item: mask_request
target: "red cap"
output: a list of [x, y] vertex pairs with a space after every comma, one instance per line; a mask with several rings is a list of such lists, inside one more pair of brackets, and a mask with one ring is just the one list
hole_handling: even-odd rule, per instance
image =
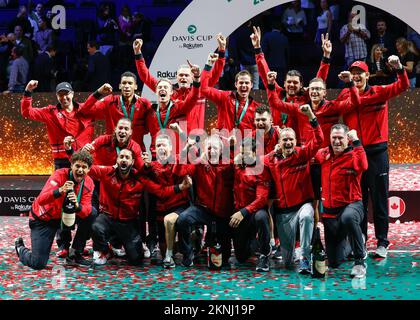
[[355, 67], [362, 69], [365, 72], [369, 72], [369, 70], [368, 66], [365, 62], [361, 61], [357, 61], [353, 62], [349, 69], [350, 70]]

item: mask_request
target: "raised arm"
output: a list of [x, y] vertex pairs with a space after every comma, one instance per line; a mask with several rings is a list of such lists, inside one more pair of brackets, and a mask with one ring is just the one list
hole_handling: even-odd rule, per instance
[[282, 112], [295, 115], [299, 113], [299, 105], [295, 103], [290, 103], [282, 101], [279, 96], [276, 90], [275, 89], [275, 79], [277, 75], [277, 73], [273, 71], [269, 71], [267, 75], [267, 84], [268, 82], [267, 92], [269, 105], [272, 110], [278, 109], [281, 113]]
[[214, 87], [217, 83], [223, 71], [225, 64], [226, 39], [221, 33], [220, 33], [216, 35], [216, 39], [218, 43], [218, 58], [215, 62], [209, 78], [208, 85], [210, 87]]
[[328, 75], [330, 64], [330, 58], [332, 50], [332, 44], [330, 40], [328, 39], [330, 34], [326, 33], [326, 35], [322, 34], [321, 36], [322, 44], [323, 56], [316, 77], [323, 79], [325, 83], [326, 82]]
[[301, 112], [308, 116], [308, 119], [311, 125], [312, 129], [312, 133], [311, 137], [305, 145], [301, 149], [299, 156], [306, 160], [308, 160], [315, 156], [322, 144], [324, 139], [323, 133], [321, 127], [318, 122], [310, 106], [308, 105], [301, 105], [300, 108]]
[[210, 53], [206, 64], [201, 75], [201, 92], [204, 97], [212, 101], [218, 106], [222, 105], [226, 94], [224, 91], [213, 88], [209, 86], [209, 81], [211, 73], [212, 65], [213, 62], [215, 57], [213, 53]]
[[107, 95], [112, 93], [112, 86], [107, 83], [98, 88], [94, 93], [92, 93], [84, 103], [80, 105], [79, 111], [82, 115], [87, 116], [93, 116], [99, 119], [105, 119], [105, 110], [109, 107], [109, 103], [112, 98], [112, 95], [107, 96], [102, 100], [100, 100], [102, 96]]
[[347, 134], [349, 140], [351, 141], [354, 148], [353, 167], [355, 171], [359, 173], [367, 170], [368, 166], [368, 163], [366, 154], [364, 149], [357, 135], [357, 131], [355, 130], [350, 130]]
[[22, 116], [29, 119], [43, 122], [47, 121], [48, 117], [50, 113], [47, 108], [32, 108], [32, 93], [34, 89], [38, 87], [38, 81], [34, 80], [30, 80], [25, 89], [24, 95], [21, 101], [21, 112]]
[[154, 92], [156, 91], [156, 87], [158, 82], [158, 80], [150, 74], [149, 70], [147, 67], [141, 51], [142, 46], [143, 44], [143, 40], [141, 39], [136, 39], [133, 43], [133, 48], [135, 56], [135, 62], [138, 74], [140, 78], [140, 80]]

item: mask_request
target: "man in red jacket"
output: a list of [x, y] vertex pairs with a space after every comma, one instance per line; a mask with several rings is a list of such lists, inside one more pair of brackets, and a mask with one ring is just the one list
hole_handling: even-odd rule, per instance
[[25, 247], [22, 237], [15, 240], [15, 249], [20, 261], [25, 265], [37, 270], [44, 269], [48, 261], [55, 234], [60, 228], [63, 210], [63, 203], [67, 195], [70, 201], [73, 202], [76, 208], [76, 219], [77, 229], [68, 260], [68, 262], [75, 263], [82, 266], [89, 266], [92, 264], [81, 256], [87, 240], [90, 236], [91, 226], [96, 215], [91, 204], [92, 193], [94, 186], [92, 179], [86, 175], [89, 171], [93, 161], [90, 154], [81, 150], [71, 156], [71, 169], [65, 168], [56, 170], [48, 180], [43, 188], [41, 192], [32, 205], [30, 213], [29, 224], [31, 231], [31, 237], [32, 251]]
[[183, 255], [182, 263], [185, 267], [189, 267], [193, 265], [194, 255], [190, 238], [192, 226], [199, 225], [207, 225], [209, 231], [213, 221], [216, 221], [217, 236], [221, 244], [222, 250], [223, 264], [227, 265], [231, 253], [229, 221], [231, 216], [234, 212], [233, 203], [233, 186], [234, 178], [233, 165], [229, 159], [224, 164], [223, 157], [223, 144], [219, 136], [213, 135], [204, 140], [204, 150], [198, 161], [194, 164], [176, 165], [174, 171], [178, 175], [183, 176], [187, 175], [191, 176], [195, 184], [195, 195], [194, 204], [180, 214], [176, 223], [176, 227], [179, 235], [180, 250]]
[[[83, 105], [76, 103], [73, 99], [74, 93], [70, 84], [66, 82], [59, 83], [56, 88], [57, 99], [59, 103], [56, 105], [51, 105], [41, 108], [32, 108], [32, 91], [37, 88], [38, 84], [37, 80], [32, 80], [27, 83], [24, 95], [21, 101], [21, 112], [23, 117], [42, 122], [46, 124], [49, 141], [51, 146], [55, 169], [64, 168], [70, 168], [69, 156], [67, 155], [63, 145], [64, 137], [69, 136], [73, 137], [72, 145], [75, 151], [79, 150], [83, 146], [92, 140], [94, 131], [94, 116], [87, 117], [79, 112]], [[90, 103], [89, 99], [84, 103]]]
[[281, 130], [279, 144], [273, 152], [265, 156], [264, 162], [269, 171], [274, 184], [275, 194], [276, 197], [273, 203], [274, 211], [282, 255], [285, 262], [286, 268], [293, 268], [293, 256], [296, 232], [298, 225], [300, 229], [300, 243], [303, 253], [303, 259], [300, 260], [299, 272], [303, 274], [310, 273], [309, 263], [310, 259], [310, 245], [312, 236], [314, 220], [314, 210], [311, 203], [312, 203], [314, 196], [311, 180], [309, 165], [310, 160], [316, 153], [323, 141], [323, 135], [319, 124], [309, 105], [304, 105], [299, 108], [308, 117], [313, 129], [312, 137], [306, 144], [301, 147], [296, 147], [296, 137], [292, 128], [285, 128]]
[[[330, 137], [331, 145], [318, 151], [316, 158], [322, 165], [322, 199], [324, 208], [323, 217], [326, 247], [329, 267], [337, 268], [353, 250], [355, 262], [351, 272], [351, 277], [362, 278], [366, 275], [366, 266], [364, 262], [367, 255], [361, 225], [364, 216], [361, 187], [360, 183], [362, 174], [369, 167], [365, 152], [355, 130], [350, 130], [345, 124], [336, 124], [331, 129]], [[352, 146], [348, 145], [351, 140]]]
[[[174, 93], [172, 99], [176, 102], [186, 100], [191, 93], [191, 91], [193, 84], [193, 74], [189, 65], [182, 65], [177, 69], [176, 80], [176, 84], [172, 85]], [[199, 97], [191, 107], [189, 113], [185, 115], [179, 115], [175, 121], [179, 122], [186, 118], [187, 122], [187, 128], [181, 128], [189, 134], [191, 130], [198, 129], [204, 129], [205, 100], [200, 94]], [[156, 92], [158, 80], [150, 74], [141, 52], [143, 41], [140, 39], [136, 39], [133, 43], [133, 47], [135, 55], [137, 71], [141, 80], [147, 86], [153, 91]], [[209, 86], [214, 87], [222, 74], [225, 62], [226, 39], [222, 34], [217, 34], [216, 39], [218, 43], [218, 49], [217, 60], [214, 67], [213, 72], [209, 81]]]
[[[176, 221], [180, 213], [188, 208], [190, 200], [188, 190], [184, 190], [173, 197], [165, 199], [161, 198], [157, 198], [154, 210], [154, 216], [156, 216], [156, 225], [157, 229], [156, 233], [159, 241], [160, 250], [162, 254], [165, 252], [165, 256], [162, 262], [164, 268], [175, 268], [175, 263], [173, 257], [173, 250], [176, 232], [175, 227]], [[183, 177], [174, 173], [175, 165], [175, 161], [177, 161], [177, 157], [173, 155], [173, 150], [171, 138], [166, 135], [162, 134], [156, 137], [156, 161], [151, 162], [147, 154], [143, 155], [143, 160], [148, 167], [147, 172], [147, 177], [163, 187], [182, 183]], [[160, 261], [157, 260], [152, 253], [152, 258], [151, 263], [160, 264]]]
[[[289, 70], [284, 81], [284, 89], [275, 82], [275, 89], [280, 98], [285, 102], [296, 103], [300, 105], [305, 104], [309, 102], [309, 96], [307, 92], [305, 92], [303, 85], [303, 76], [298, 70]], [[259, 27], [254, 27], [254, 32], [251, 36], [251, 40], [255, 50], [255, 56], [260, 76], [266, 88], [268, 87], [267, 79], [267, 75], [270, 70], [263, 53], [261, 49], [261, 32]], [[322, 34], [322, 42], [323, 56], [316, 77], [321, 79], [326, 83], [330, 65], [330, 58], [332, 50], [332, 44], [328, 37], [327, 33], [324, 38]], [[273, 123], [281, 127], [284, 126], [294, 129], [297, 136], [298, 145], [301, 141], [299, 135], [298, 125], [297, 120], [294, 115], [283, 112], [274, 108], [272, 111], [273, 117]]]
[[160, 198], [167, 199], [184, 190], [191, 186], [186, 179], [180, 184], [163, 187], [155, 183], [140, 175], [133, 167], [135, 161], [131, 150], [127, 149], [122, 149], [118, 155], [117, 162], [117, 168], [110, 166], [93, 166], [90, 175], [92, 178], [101, 182], [100, 199], [100, 214], [95, 221], [92, 227], [93, 235], [94, 263], [98, 265], [104, 265], [109, 257], [108, 250], [109, 235], [112, 231], [122, 243], [125, 249], [129, 263], [133, 265], [137, 265], [141, 264], [143, 257], [143, 252], [142, 241], [138, 227], [138, 220], [141, 198], [144, 190], [155, 194]]
[[235, 157], [234, 182], [234, 200], [235, 212], [231, 217], [229, 225], [233, 228], [233, 242], [235, 250], [235, 255], [239, 263], [245, 262], [251, 256], [251, 241], [255, 239], [257, 232], [260, 255], [257, 262], [256, 271], [262, 272], [266, 272], [270, 270], [269, 257], [271, 251], [270, 242], [270, 226], [269, 215], [267, 211], [267, 206], [269, 191], [269, 176], [268, 172], [263, 173], [264, 166], [261, 158], [257, 158], [257, 148], [255, 139], [249, 137], [244, 139], [241, 148], [241, 153]]
[[109, 95], [100, 100], [101, 96], [112, 93], [112, 87], [108, 84], [104, 84], [94, 92], [80, 110], [83, 115], [90, 116], [94, 115], [98, 118], [105, 119], [106, 130], [106, 134], [112, 134], [118, 122], [121, 118], [127, 118], [131, 120], [133, 133], [132, 136], [133, 140], [139, 144], [144, 152], [145, 150], [143, 139], [144, 135], [147, 134], [145, 119], [146, 112], [151, 105], [148, 100], [135, 94], [137, 87], [137, 80], [136, 75], [130, 72], [125, 72], [121, 75], [119, 87], [121, 91], [121, 95]]
[[[343, 120], [350, 128], [356, 130], [360, 136], [360, 140], [365, 149], [369, 165], [367, 170], [362, 177], [362, 184], [363, 201], [365, 212], [365, 218], [363, 224], [363, 232], [367, 236], [367, 213], [369, 193], [372, 199], [374, 224], [375, 228], [375, 236], [377, 240], [377, 248], [375, 252], [376, 256], [383, 258], [387, 257], [387, 248], [389, 244], [388, 237], [388, 229], [389, 225], [388, 214], [389, 172], [388, 139], [388, 100], [400, 94], [409, 88], [409, 80], [406, 72], [397, 56], [389, 56], [388, 63], [397, 71], [398, 80], [391, 84], [383, 86], [370, 86], [367, 84], [369, 77], [368, 67], [364, 61], [355, 61], [349, 68], [356, 86], [359, 92], [361, 103], [361, 107], [345, 115]], [[349, 94], [348, 90], [344, 90], [337, 99], [346, 99]]]

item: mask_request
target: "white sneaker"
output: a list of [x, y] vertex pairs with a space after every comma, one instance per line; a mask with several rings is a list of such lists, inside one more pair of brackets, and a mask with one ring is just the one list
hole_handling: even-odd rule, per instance
[[119, 249], [112, 247], [112, 250], [115, 256], [120, 257], [124, 257], [126, 255], [126, 251], [125, 251], [124, 247], [122, 247]]
[[98, 251], [94, 251], [93, 256], [93, 263], [96, 265], [105, 265], [110, 255], [109, 254]]
[[380, 246], [376, 249], [375, 254], [375, 256], [383, 258], [386, 258], [387, 256], [387, 248], [383, 247], [385, 246]]
[[143, 243], [142, 246], [143, 246], [144, 254], [144, 258], [150, 258], [151, 254], [151, 253], [149, 249], [146, 244], [147, 243]]
[[360, 265], [354, 265], [351, 271], [351, 277], [358, 278], [364, 278], [366, 275], [366, 268], [364, 264], [362, 265], [358, 264]]

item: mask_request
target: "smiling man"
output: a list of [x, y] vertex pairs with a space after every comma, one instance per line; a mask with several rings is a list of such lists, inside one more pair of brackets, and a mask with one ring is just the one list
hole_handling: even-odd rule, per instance
[[89, 266], [90, 262], [84, 259], [81, 254], [91, 231], [91, 226], [95, 218], [96, 214], [91, 205], [92, 193], [94, 186], [92, 179], [86, 176], [93, 162], [91, 155], [84, 151], [79, 151], [72, 155], [71, 160], [71, 169], [63, 168], [55, 171], [46, 183], [41, 192], [34, 202], [31, 209], [29, 219], [29, 226], [31, 230], [31, 239], [32, 251], [25, 247], [22, 237], [15, 240], [15, 249], [20, 261], [25, 265], [37, 270], [44, 269], [48, 261], [55, 234], [60, 228], [64, 203], [66, 195], [76, 208], [76, 219], [77, 229], [70, 253], [69, 260], [81, 266]]

